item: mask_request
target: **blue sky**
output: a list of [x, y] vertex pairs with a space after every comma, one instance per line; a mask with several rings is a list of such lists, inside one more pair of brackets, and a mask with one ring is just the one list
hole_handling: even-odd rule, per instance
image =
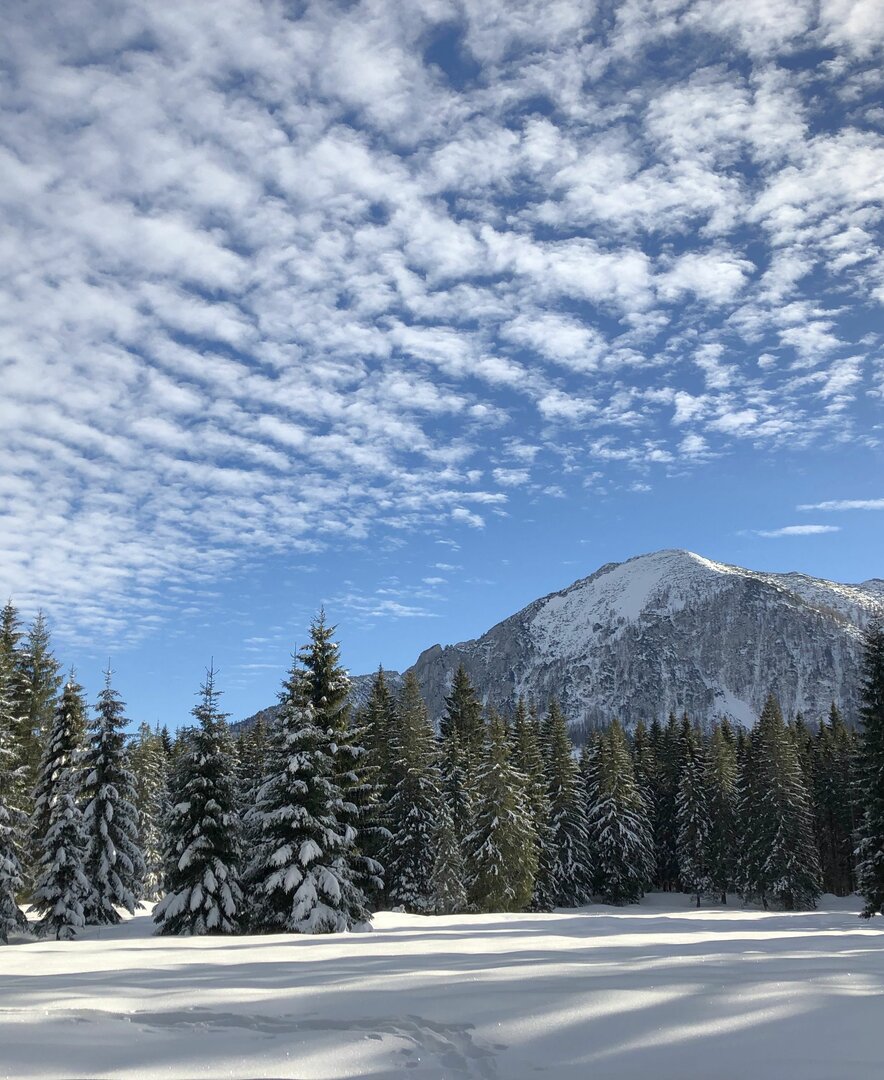
[[42, 606], [51, 617], [58, 652], [93, 692], [109, 655], [134, 718], [179, 724], [212, 655], [233, 715], [243, 715], [273, 699], [288, 657], [322, 602], [337, 625], [352, 670], [407, 666], [426, 645], [472, 637], [532, 599], [612, 562], [661, 547], [687, 547], [715, 560], [857, 581], [880, 575], [884, 512], [881, 204], [884, 193], [881, 21], [873, 0], [541, 2], [446, 0], [298, 3], [120, 3], [12, 4], [0, 44], [0, 589], [29, 613]]

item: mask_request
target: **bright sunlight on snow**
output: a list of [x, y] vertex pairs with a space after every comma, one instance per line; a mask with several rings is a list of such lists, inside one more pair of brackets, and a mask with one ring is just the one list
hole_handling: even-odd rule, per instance
[[378, 914], [374, 933], [189, 939], [153, 937], [149, 915], [142, 914], [118, 927], [91, 928], [71, 944], [41, 941], [6, 950], [0, 975], [0, 1075], [11, 1077], [276, 1077], [553, 1078], [752, 1080], [861, 1080], [881, 1077], [884, 1046], [881, 1005], [884, 988], [884, 927], [859, 921], [857, 901], [825, 896], [817, 911], [785, 914], [730, 907], [695, 910], [686, 896], [653, 894], [636, 907], [596, 906], [558, 913], [432, 917]]

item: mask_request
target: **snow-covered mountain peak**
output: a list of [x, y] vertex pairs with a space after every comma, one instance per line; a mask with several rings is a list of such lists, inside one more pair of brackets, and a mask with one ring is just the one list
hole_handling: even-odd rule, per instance
[[682, 549], [668, 549], [609, 564], [563, 590], [538, 599], [476, 640], [425, 650], [415, 666], [433, 716], [440, 716], [452, 673], [460, 662], [491, 702], [504, 709], [516, 694], [531, 696], [541, 704], [558, 696], [574, 722], [601, 723], [615, 715], [629, 723], [684, 709], [699, 719], [724, 714], [741, 723], [751, 723], [771, 689], [778, 693], [785, 711], [822, 715], [834, 699], [854, 714], [862, 627], [884, 607], [884, 586], [877, 579], [864, 585], [841, 584], [798, 573], [767, 573], [721, 563]]
[[637, 622], [648, 612], [658, 613], [679, 611], [692, 602], [726, 586], [731, 575], [747, 572], [705, 558], [692, 552], [676, 549], [668, 549], [635, 557], [624, 562], [608, 564], [589, 577], [575, 583], [567, 589], [536, 602], [536, 612], [530, 622], [532, 634], [539, 648], [551, 648], [566, 655], [583, 647], [587, 633], [600, 622], [605, 622], [615, 634], [628, 624]]

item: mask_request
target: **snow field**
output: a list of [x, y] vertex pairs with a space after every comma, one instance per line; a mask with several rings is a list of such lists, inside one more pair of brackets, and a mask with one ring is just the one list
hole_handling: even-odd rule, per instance
[[373, 934], [157, 939], [146, 911], [117, 927], [90, 928], [76, 942], [34, 942], [0, 950], [0, 1075], [23, 1080], [34, 1077], [279, 1077], [550, 1078], [748, 1080], [878, 1080], [884, 1073], [884, 923], [860, 921], [857, 903], [826, 896], [816, 912], [783, 914], [729, 907], [695, 910], [682, 895], [651, 895], [640, 905], [614, 909], [598, 905], [560, 913], [431, 917], [386, 913], [376, 916]]

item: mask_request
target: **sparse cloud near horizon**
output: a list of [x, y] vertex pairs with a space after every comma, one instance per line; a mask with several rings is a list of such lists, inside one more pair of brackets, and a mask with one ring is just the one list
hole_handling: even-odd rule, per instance
[[876, 498], [874, 499], [844, 499], [832, 500], [811, 504], [803, 504], [796, 507], [800, 511], [840, 511], [863, 510], [884, 510], [884, 498]]
[[[0, 167], [4, 278], [0, 339], [0, 594], [49, 609], [61, 634], [127, 642], [180, 611], [179, 585], [198, 610], [207, 589], [259, 554], [307, 559], [330, 549], [426, 533], [455, 550], [501, 517], [589, 488], [640, 494], [679, 471], [709, 469], [726, 456], [881, 440], [867, 413], [882, 392], [880, 226], [884, 171], [878, 84], [882, 23], [871, 0], [788, 2], [775, 10], [739, 2], [589, 4], [455, 0], [264, 5], [254, 0], [166, 5], [89, 0], [73, 8], [15, 7], [4, 21]], [[423, 618], [429, 603], [354, 594], [348, 602], [366, 617]], [[802, 504], [805, 510], [882, 509], [884, 499]], [[769, 537], [838, 531], [837, 526], [796, 525], [756, 534]]]
[[770, 530], [756, 530], [754, 535], [765, 538], [773, 538], [827, 534], [841, 531], [839, 526], [816, 524], [798, 524]]

